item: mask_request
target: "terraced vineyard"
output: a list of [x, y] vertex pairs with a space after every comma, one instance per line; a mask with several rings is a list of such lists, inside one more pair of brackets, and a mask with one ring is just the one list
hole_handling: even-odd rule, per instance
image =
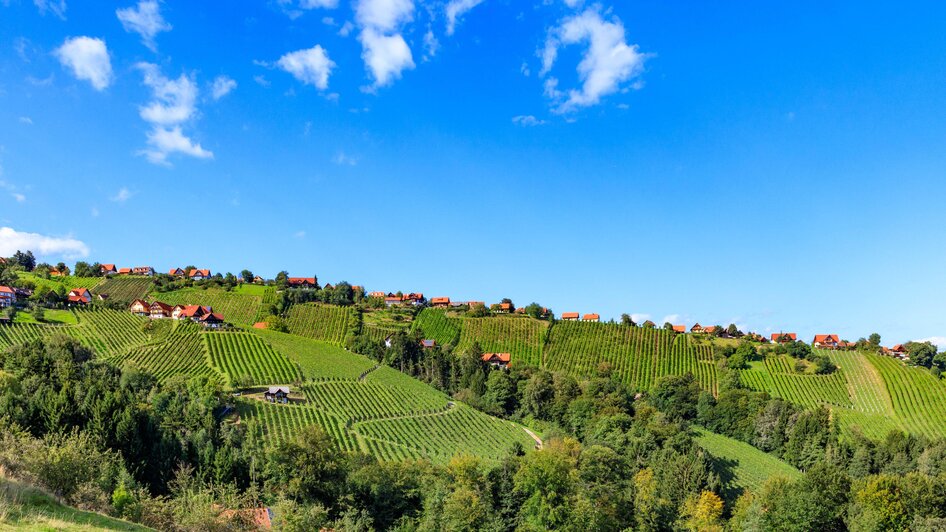
[[32, 273], [22, 272], [17, 274], [20, 279], [33, 282], [37, 290], [44, 292], [51, 289], [54, 290], [61, 286], [67, 291], [77, 288], [85, 288], [92, 289], [102, 282], [104, 278], [98, 277], [77, 277], [73, 276], [53, 277], [46, 279]]
[[65, 332], [69, 326], [52, 326], [30, 323], [14, 323], [6, 325], [0, 325], [0, 348], [8, 347], [12, 345], [24, 343], [40, 338], [44, 337], [56, 332]]
[[153, 374], [162, 382], [178, 375], [187, 378], [195, 376], [208, 376], [217, 379], [223, 378], [209, 363], [199, 326], [189, 322], [173, 322], [173, 329], [162, 341], [135, 348], [124, 354], [109, 358], [112, 362], [120, 365], [130, 363]]
[[150, 277], [136, 276], [113, 276], [105, 279], [91, 291], [97, 295], [107, 294], [111, 300], [127, 302], [131, 302], [135, 299], [144, 298], [152, 285], [152, 281]]
[[257, 334], [278, 351], [300, 366], [306, 379], [319, 380], [356, 379], [366, 371], [375, 366], [375, 363], [364, 357], [354, 355], [337, 346], [324, 342], [273, 331], [254, 329], [251, 331]]
[[350, 308], [316, 304], [304, 304], [302, 305], [293, 305], [288, 314], [288, 324], [290, 333], [310, 338], [330, 342], [339, 345], [343, 343], [354, 315], [354, 310]]
[[448, 400], [440, 394], [413, 394], [403, 388], [353, 381], [327, 381], [305, 386], [304, 390], [307, 398], [315, 407], [335, 413], [343, 418], [354, 422], [378, 418], [395, 417], [444, 412], [448, 407]]
[[258, 336], [249, 333], [235, 332], [203, 333], [212, 365], [219, 371], [228, 377], [231, 384], [239, 380], [250, 378], [254, 384], [287, 384], [300, 381], [301, 377], [299, 370], [289, 359], [278, 353]]
[[811, 408], [826, 404], [844, 407], [852, 407], [844, 377], [839, 370], [827, 375], [800, 374], [793, 371], [793, 362], [786, 356], [768, 356], [761, 362], [752, 363], [750, 370], [742, 372], [741, 376], [743, 383], [752, 388], [768, 392], [772, 395]]
[[507, 352], [511, 354], [512, 364], [521, 363], [537, 366], [541, 365], [542, 359], [542, 350], [548, 322], [536, 320], [525, 317], [492, 317], [488, 318], [463, 318], [458, 347], [461, 351], [470, 347], [477, 342], [484, 352]]
[[241, 417], [250, 421], [247, 426], [252, 430], [257, 430], [266, 437], [266, 441], [271, 445], [286, 440], [306, 426], [317, 425], [333, 437], [342, 449], [353, 451], [359, 449], [357, 437], [346, 428], [344, 422], [334, 415], [307, 405], [291, 404], [273, 404], [260, 401], [246, 400], [238, 403], [238, 411]]
[[171, 305], [201, 305], [213, 307], [214, 311], [222, 314], [226, 322], [244, 326], [249, 326], [254, 323], [262, 307], [264, 296], [262, 292], [257, 293], [235, 290], [230, 292], [217, 288], [187, 288], [168, 292], [156, 292], [149, 294], [149, 300], [158, 300]]
[[[735, 493], [730, 493], [729, 496], [738, 496], [742, 490], [747, 489], [757, 492], [764, 482], [773, 476], [780, 476], [792, 480], [799, 478], [802, 474], [791, 465], [746, 443], [696, 427], [694, 427], [697, 443], [717, 459], [718, 465], [729, 465], [734, 477], [728, 480]], [[720, 467], [721, 472], [728, 468]]]
[[420, 312], [412, 324], [413, 329], [423, 331], [425, 338], [432, 339], [441, 345], [445, 345], [449, 344], [455, 346], [459, 343], [462, 325], [462, 318], [449, 318], [444, 311], [428, 308]]
[[890, 397], [885, 387], [883, 378], [875, 366], [867, 361], [862, 353], [842, 351], [821, 351], [821, 353], [827, 355], [839, 368], [846, 381], [848, 392], [852, 405], [851, 409], [835, 409], [840, 426], [846, 433], [856, 430], [871, 438], [881, 439], [891, 430], [905, 430], [902, 423], [898, 420]]
[[900, 361], [887, 357], [867, 353], [866, 358], [879, 372], [884, 381], [886, 389], [891, 399], [894, 411], [907, 430], [930, 437], [946, 437], [946, 386], [942, 381], [935, 378], [926, 371], [918, 368], [905, 367]]
[[74, 327], [68, 327], [63, 332], [72, 336], [87, 345], [93, 347], [100, 356], [106, 357], [125, 352], [131, 348], [148, 342], [152, 339], [141, 329], [148, 320], [125, 312], [109, 310], [90, 309], [88, 310], [77, 310], [78, 325]]
[[545, 352], [545, 366], [553, 370], [563, 371], [582, 376], [592, 375], [602, 363], [607, 363], [626, 382], [642, 390], [649, 389], [658, 377], [669, 374], [693, 373], [707, 390], [716, 391], [716, 370], [710, 345], [695, 345], [688, 335], [678, 335], [659, 329], [647, 329], [613, 324], [581, 322], [559, 322], [552, 328], [550, 341]]

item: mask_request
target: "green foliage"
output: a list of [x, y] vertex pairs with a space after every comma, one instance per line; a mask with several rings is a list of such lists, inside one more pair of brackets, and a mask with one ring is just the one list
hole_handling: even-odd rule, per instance
[[289, 331], [293, 334], [340, 345], [343, 343], [348, 332], [354, 312], [351, 308], [332, 306], [320, 304], [304, 304], [291, 306], [288, 315]]

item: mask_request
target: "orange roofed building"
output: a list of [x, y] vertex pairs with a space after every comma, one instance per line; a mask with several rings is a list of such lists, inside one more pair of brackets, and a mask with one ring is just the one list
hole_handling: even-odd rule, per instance
[[773, 333], [771, 336], [771, 341], [778, 343], [784, 343], [797, 341], [797, 333], [787, 333], [781, 332], [779, 333]]
[[686, 329], [685, 325], [680, 324], [682, 325], [673, 325], [673, 331], [677, 333], [685, 333]]
[[431, 299], [431, 305], [436, 308], [446, 308], [450, 306], [450, 297], [435, 297]]
[[564, 321], [578, 321], [580, 316], [581, 315], [577, 312], [566, 312], [561, 315], [561, 319]]
[[599, 322], [600, 320], [600, 315], [595, 313], [589, 313], [591, 314], [586, 314], [582, 316], [582, 321], [587, 322]]
[[504, 368], [508, 366], [511, 360], [511, 353], [484, 353], [481, 358], [485, 362], [495, 367], [502, 367]]
[[827, 334], [825, 335], [815, 335], [812, 346], [816, 348], [833, 349], [839, 348], [840, 340], [838, 336], [834, 334]]

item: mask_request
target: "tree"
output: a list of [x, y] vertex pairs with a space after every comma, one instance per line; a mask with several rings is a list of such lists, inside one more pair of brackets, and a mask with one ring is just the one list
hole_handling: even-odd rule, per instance
[[642, 325], [643, 328], [648, 329], [652, 329], [656, 328], [656, 324], [652, 321], [650, 320], [646, 320]]
[[910, 358], [910, 363], [914, 365], [930, 368], [933, 364], [935, 358], [937, 354], [937, 348], [930, 342], [907, 342], [904, 346]]
[[686, 500], [683, 511], [685, 519], [684, 527], [688, 530], [702, 532], [723, 531], [723, 522], [722, 517], [724, 506], [724, 502], [718, 495], [711, 491], [703, 490], [699, 496], [693, 495]]
[[530, 316], [536, 319], [539, 319], [543, 317], [545, 313], [545, 308], [534, 302], [525, 307], [525, 314]]
[[100, 268], [93, 268], [90, 264], [84, 261], [77, 261], [75, 265], [74, 272], [75, 276], [80, 277], [94, 277], [100, 275]]
[[621, 324], [625, 326], [634, 326], [636, 325], [632, 317], [628, 314], [625, 313], [621, 315]]
[[873, 347], [879, 347], [881, 343], [881, 335], [877, 333], [873, 333], [869, 336], [868, 341], [868, 343]]
[[56, 266], [56, 269], [59, 271], [60, 275], [68, 275], [70, 274], [70, 270], [67, 265], [63, 262], [59, 262]]
[[37, 262], [31, 250], [23, 253], [18, 249], [12, 258], [14, 263], [15, 263], [22, 267], [25, 271], [30, 272], [36, 268]]
[[255, 277], [252, 271], [248, 270], [249, 269], [245, 269], [241, 271], [240, 275], [244, 283], [248, 283], [248, 284], [253, 282]]
[[275, 284], [281, 288], [285, 288], [288, 284], [288, 279], [289, 275], [287, 271], [280, 271], [275, 278]]
[[669, 331], [673, 331], [673, 325], [669, 322], [665, 322], [662, 327], [665, 330]]
[[736, 338], [741, 337], [743, 334], [733, 322], [726, 328], [726, 334], [731, 337]]
[[671, 375], [660, 377], [648, 396], [648, 402], [656, 408], [664, 413], [670, 418], [675, 420], [682, 419], [693, 419], [696, 415], [699, 398], [701, 391], [700, 385], [690, 372], [683, 375]]
[[329, 506], [335, 503], [340, 495], [347, 472], [343, 453], [339, 451], [333, 438], [324, 432], [319, 426], [311, 425], [303, 428], [289, 440], [279, 443], [269, 455], [267, 466], [267, 474], [271, 482], [283, 489], [287, 496], [301, 502], [316, 502]]

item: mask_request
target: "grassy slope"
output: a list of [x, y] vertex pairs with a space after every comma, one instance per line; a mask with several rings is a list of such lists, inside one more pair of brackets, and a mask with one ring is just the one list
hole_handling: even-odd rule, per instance
[[0, 477], [0, 530], [55, 530], [78, 531], [143, 531], [152, 529], [96, 513], [78, 510], [58, 503], [55, 499], [39, 490], [5, 478]]
[[698, 444], [714, 456], [724, 475], [727, 471], [733, 475], [729, 482], [733, 492], [728, 494], [730, 499], [744, 489], [755, 491], [769, 478], [775, 476], [781, 476], [791, 479], [798, 478], [801, 474], [797, 469], [785, 462], [746, 443], [724, 436], [713, 433], [701, 428], [693, 428], [697, 433], [696, 439]]

